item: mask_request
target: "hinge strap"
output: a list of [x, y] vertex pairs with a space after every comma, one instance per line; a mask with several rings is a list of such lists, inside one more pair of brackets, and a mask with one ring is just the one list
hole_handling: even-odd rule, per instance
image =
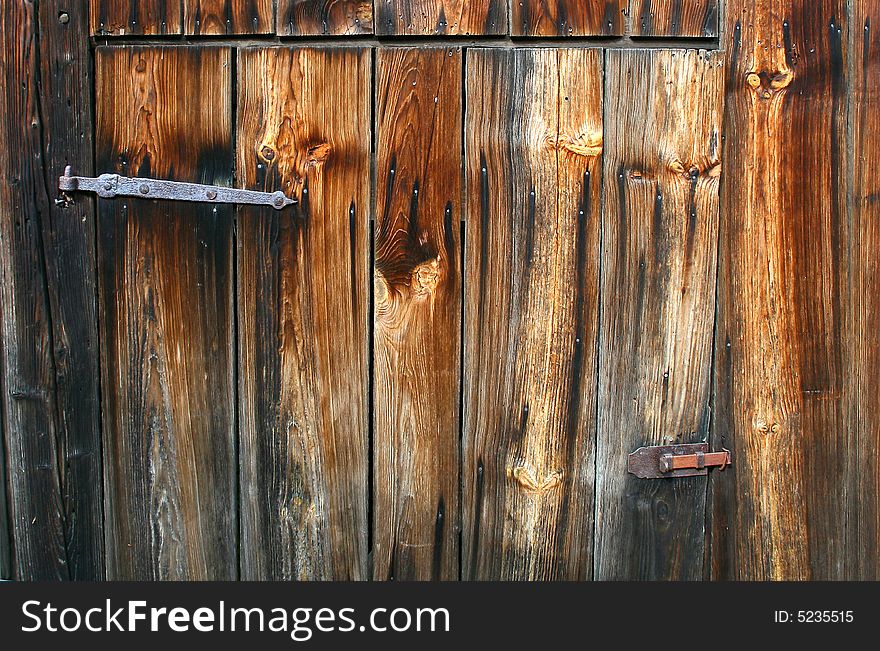
[[270, 193], [217, 186], [144, 178], [133, 178], [112, 174], [103, 174], [96, 178], [73, 176], [71, 167], [67, 166], [64, 176], [59, 178], [59, 189], [64, 192], [77, 191], [89, 191], [97, 193], [101, 198], [111, 198], [122, 196], [179, 201], [269, 206], [277, 210], [298, 202], [279, 191]]

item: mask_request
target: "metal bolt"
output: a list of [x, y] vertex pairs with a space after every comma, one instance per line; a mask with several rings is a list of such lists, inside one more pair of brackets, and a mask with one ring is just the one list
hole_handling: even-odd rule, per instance
[[207, 191], [206, 195], [209, 200], [213, 200], [217, 198], [217, 192], [214, 190], [211, 190]]
[[110, 182], [106, 182], [104, 185], [104, 189], [107, 190], [112, 190], [113, 188], [113, 184]]
[[275, 156], [275, 152], [268, 146], [264, 146], [261, 151], [262, 155], [265, 160], [269, 161], [273, 160]]
[[140, 185], [139, 190], [142, 194], [148, 194], [150, 189], [148, 185], [147, 184], [144, 184]]
[[273, 202], [275, 206], [280, 207], [284, 205], [284, 198], [279, 196], [275, 198]]
[[70, 21], [70, 17], [68, 13], [66, 12], [62, 12], [60, 13], [59, 14], [58, 19], [61, 24], [68, 24]]

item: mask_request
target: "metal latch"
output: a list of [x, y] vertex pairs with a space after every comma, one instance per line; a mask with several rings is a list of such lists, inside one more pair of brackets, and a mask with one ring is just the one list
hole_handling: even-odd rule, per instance
[[628, 456], [627, 470], [638, 477], [645, 479], [686, 477], [707, 475], [709, 468], [716, 467], [723, 470], [732, 463], [730, 450], [711, 452], [707, 443], [695, 443], [664, 446], [641, 447]]
[[66, 166], [64, 176], [59, 178], [59, 190], [64, 192], [77, 191], [89, 191], [97, 193], [101, 198], [111, 198], [122, 196], [180, 201], [271, 206], [279, 210], [298, 201], [287, 197], [281, 190], [271, 193], [192, 183], [144, 178], [133, 178], [121, 176], [117, 174], [103, 174], [96, 178], [73, 176], [71, 166]]

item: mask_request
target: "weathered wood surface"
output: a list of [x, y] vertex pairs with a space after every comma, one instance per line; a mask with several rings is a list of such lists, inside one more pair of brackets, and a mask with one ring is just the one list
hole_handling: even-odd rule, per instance
[[845, 357], [850, 346], [863, 344], [847, 340], [845, 321], [848, 301], [844, 277], [850, 275], [850, 234], [842, 198], [845, 187], [843, 136], [846, 132], [843, 39], [838, 17], [846, 16], [845, 0], [823, 0], [807, 3], [791, 0], [730, 0], [726, 25], [728, 68], [724, 201], [720, 240], [715, 426], [715, 447], [724, 446], [735, 452], [732, 472], [713, 477], [714, 508], [712, 574], [716, 578], [757, 579], [831, 579], [845, 576], [848, 474], [852, 469], [849, 455], [857, 454], [858, 428], [845, 420], [844, 394], [853, 384]]
[[274, 0], [183, 0], [184, 30], [185, 34], [204, 35], [264, 34], [274, 32]]
[[91, 122], [87, 10], [48, 0], [37, 7], [33, 2], [11, 1], [0, 18], [1, 62], [6, 92], [0, 135], [0, 297], [0, 367], [5, 372], [0, 379], [2, 415], [4, 422], [11, 522], [4, 538], [15, 537], [15, 568], [8, 566], [10, 546], [0, 542], [0, 566], [20, 579], [100, 579], [103, 575], [103, 546], [95, 288], [95, 249], [92, 204], [87, 198], [74, 204], [58, 203], [54, 179], [68, 163], [87, 173], [91, 170]]
[[706, 478], [687, 478], [665, 481], [645, 481], [626, 473], [627, 454], [641, 446], [708, 440], [715, 293], [724, 61], [717, 54], [692, 50], [614, 50], [606, 54], [605, 116], [615, 116], [605, 121], [604, 210], [602, 253], [602, 316], [599, 349], [599, 417], [596, 471], [596, 578], [606, 580], [633, 579], [698, 579], [703, 572]]
[[712, 37], [718, 35], [719, 21], [719, 0], [629, 0], [630, 33], [637, 36], [648, 37]]
[[508, 30], [508, 3], [504, 0], [375, 0], [374, 7], [376, 32], [381, 35], [493, 35], [506, 34]]
[[92, 0], [89, 4], [91, 15], [91, 33], [97, 35], [153, 35], [180, 34], [182, 29], [182, 6], [180, 0], [139, 0], [135, 2], [128, 0]]
[[313, 49], [261, 48], [240, 51], [238, 86], [238, 182], [251, 189], [282, 190], [301, 203], [285, 210], [240, 208], [238, 231], [238, 329], [240, 340], [240, 404], [241, 536], [243, 579], [367, 579], [368, 493], [368, 385], [369, 253], [371, 117], [371, 57], [368, 49]]
[[850, 277], [852, 289], [848, 319], [853, 328], [848, 334], [852, 355], [852, 366], [849, 373], [854, 390], [851, 400], [850, 425], [856, 433], [852, 458], [856, 463], [848, 469], [858, 481], [847, 508], [855, 507], [856, 532], [847, 536], [853, 547], [847, 548], [847, 557], [852, 563], [846, 577], [867, 580], [880, 580], [880, 469], [869, 459], [876, 458], [880, 444], [880, 255], [880, 179], [876, 172], [877, 157], [880, 152], [880, 128], [875, 117], [880, 113], [880, 4], [873, 0], [854, 0], [849, 31], [852, 46], [849, 54], [850, 86], [849, 120], [852, 136], [852, 173], [849, 198], [854, 241], [854, 272]]
[[463, 577], [469, 579], [589, 579], [592, 572], [596, 354], [602, 134], [602, 59], [600, 51], [583, 49], [513, 50], [487, 49], [468, 52], [466, 133], [467, 189], [465, 379]]
[[374, 431], [373, 576], [377, 579], [453, 580], [459, 578], [459, 550], [461, 261], [460, 249], [461, 187], [462, 51], [444, 48], [394, 49], [379, 50], [377, 61], [377, 184], [374, 279], [375, 288], [373, 385]]
[[279, 0], [277, 4], [277, 19], [278, 33], [286, 35], [348, 35], [369, 34], [373, 32], [373, 2], [369, 0]]
[[[100, 288], [105, 459], [107, 568], [109, 578], [152, 579], [235, 579], [237, 560], [233, 289], [231, 207], [138, 199], [99, 200]], [[97, 166], [101, 171], [230, 186], [232, 177], [231, 52], [228, 48], [183, 47], [98, 48], [96, 55]]]
[[510, 22], [511, 34], [518, 36], [563, 36], [567, 37], [599, 35], [618, 35], [623, 33], [623, 8], [621, 0], [515, 0], [511, 4], [512, 13]]

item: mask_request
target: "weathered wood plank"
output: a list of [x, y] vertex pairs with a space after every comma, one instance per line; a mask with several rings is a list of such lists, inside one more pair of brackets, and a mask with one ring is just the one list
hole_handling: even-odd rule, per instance
[[[237, 576], [236, 486], [233, 362], [232, 209], [226, 206], [121, 199], [99, 201], [100, 290], [107, 523], [107, 570], [110, 578], [152, 579], [228, 579]], [[185, 47], [99, 48], [96, 55], [97, 132], [96, 155], [98, 170], [178, 180], [229, 185], [232, 177], [231, 52], [228, 48]]]
[[182, 29], [182, 9], [180, 0], [140, 0], [136, 3], [129, 0], [94, 0], [89, 3], [91, 14], [91, 33], [97, 35], [119, 36], [124, 35], [155, 35], [180, 34]]
[[594, 451], [596, 401], [598, 276], [602, 132], [602, 51], [585, 49], [525, 50], [476, 49], [468, 52], [466, 138], [467, 184], [464, 477], [463, 576], [470, 579], [585, 579], [592, 574]]
[[238, 329], [240, 334], [241, 502], [242, 574], [247, 579], [367, 579], [368, 426], [369, 254], [371, 118], [371, 62], [369, 49], [336, 48], [320, 49], [260, 48], [241, 50], [239, 66], [238, 170], [243, 187], [265, 190], [281, 189], [301, 203], [285, 210], [240, 208], [238, 235]]
[[854, 233], [852, 287], [849, 322], [854, 330], [846, 336], [854, 352], [850, 374], [856, 389], [851, 399], [850, 426], [856, 433], [851, 457], [855, 462], [847, 473], [857, 481], [848, 504], [855, 527], [849, 524], [847, 557], [851, 562], [847, 579], [880, 580], [880, 469], [870, 460], [876, 458], [880, 444], [880, 258], [877, 254], [880, 249], [880, 178], [875, 168], [880, 145], [880, 131], [876, 118], [880, 111], [880, 5], [874, 0], [854, 0], [851, 13], [850, 86], [851, 95], [849, 108], [852, 139], [851, 159], [853, 166], [850, 203]]
[[718, 35], [719, 19], [719, 0], [629, 0], [630, 33], [637, 36], [648, 37], [712, 37]]
[[495, 35], [508, 33], [508, 3], [503, 0], [379, 0], [373, 4], [376, 20], [376, 32], [381, 35]]
[[444, 48], [380, 49], [377, 59], [377, 211], [375, 231], [374, 394], [374, 515], [373, 576], [378, 579], [454, 580], [459, 578], [460, 399], [461, 265], [460, 245], [461, 187], [462, 51]]
[[840, 200], [843, 157], [840, 144], [846, 127], [841, 83], [845, 72], [839, 17], [847, 14], [844, 0], [820, 0], [808, 3], [792, 0], [729, 0], [726, 19], [728, 84], [724, 152], [726, 169], [720, 243], [714, 444], [734, 451], [733, 471], [712, 476], [714, 509], [712, 575], [719, 578], [756, 579], [815, 579], [844, 577], [847, 516], [847, 457], [855, 446], [844, 418], [843, 393], [848, 388], [844, 318], [846, 291], [841, 278], [849, 265], [848, 228]]
[[278, 32], [287, 35], [344, 35], [371, 34], [373, 30], [373, 2], [369, 0], [278, 0], [277, 17]]
[[91, 113], [89, 85], [88, 18], [85, 6], [67, 11], [55, 0], [49, 0], [35, 9], [34, 2], [10, 2], [2, 28], [4, 81], [8, 90], [0, 139], [3, 143], [0, 243], [2, 254], [0, 317], [2, 336], [3, 399], [12, 523], [16, 553], [15, 577], [25, 580], [47, 578], [100, 579], [103, 575], [102, 509], [95, 292], [95, 246], [92, 202], [56, 203], [54, 180], [68, 162], [87, 174], [91, 169]]
[[266, 34], [274, 32], [274, 0], [183, 0], [184, 30], [186, 34], [206, 35]]
[[597, 453], [596, 578], [606, 580], [633, 579], [699, 579], [703, 573], [706, 479], [701, 477], [650, 481], [626, 473], [627, 454], [642, 446], [708, 440], [715, 293], [724, 61], [717, 54], [692, 50], [609, 50], [606, 57], [605, 115], [614, 117], [606, 120], [602, 270], [602, 317], [599, 348], [599, 420]]
[[577, 36], [600, 35], [618, 35], [623, 33], [623, 10], [625, 6], [625, 0], [515, 0], [511, 5], [511, 34], [518, 36]]
[[[5, 449], [4, 412], [1, 408], [4, 402], [0, 401], [0, 579], [9, 580], [14, 579], [13, 560], [13, 538], [12, 525], [9, 515], [11, 508], [7, 486], [6, 457]], [[5, 181], [0, 180], [0, 200], [5, 199]], [[2, 375], [0, 375], [0, 396], [5, 395]]]

